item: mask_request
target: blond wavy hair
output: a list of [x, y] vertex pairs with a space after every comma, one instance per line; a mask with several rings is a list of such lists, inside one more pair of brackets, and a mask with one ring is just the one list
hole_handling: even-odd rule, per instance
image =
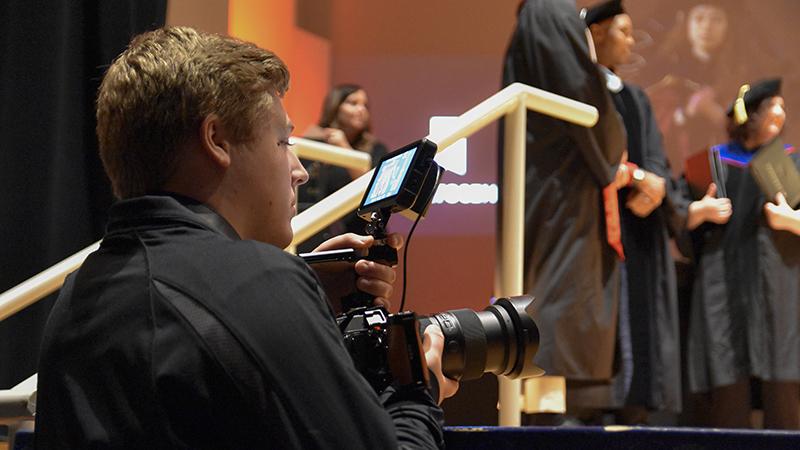
[[97, 98], [97, 131], [101, 158], [117, 198], [128, 198], [159, 190], [173, 173], [178, 162], [177, 155], [182, 146], [197, 133], [202, 122], [209, 115], [216, 114], [238, 143], [252, 140], [255, 123], [268, 111], [274, 95], [283, 96], [288, 89], [289, 75], [287, 67], [278, 56], [253, 44], [229, 37], [206, 33], [187, 27], [165, 27], [136, 36], [124, 52], [111, 64], [102, 81]]

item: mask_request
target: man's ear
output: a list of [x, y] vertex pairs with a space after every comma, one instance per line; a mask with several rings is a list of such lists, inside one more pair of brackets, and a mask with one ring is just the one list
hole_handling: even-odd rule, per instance
[[201, 146], [209, 158], [216, 164], [223, 168], [229, 167], [231, 163], [231, 158], [232, 144], [226, 129], [219, 116], [215, 114], [210, 114], [204, 118], [201, 124], [200, 133]]
[[588, 27], [592, 37], [595, 46], [601, 45], [605, 37], [608, 27], [597, 23], [593, 23]]

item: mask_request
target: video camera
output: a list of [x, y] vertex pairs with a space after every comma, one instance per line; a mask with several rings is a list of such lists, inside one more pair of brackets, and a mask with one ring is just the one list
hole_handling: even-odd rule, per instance
[[[428, 372], [421, 346], [420, 333], [429, 324], [439, 325], [445, 338], [442, 366], [444, 375], [457, 380], [476, 379], [489, 372], [514, 378], [530, 377], [543, 373], [533, 362], [539, 340], [538, 328], [529, 314], [534, 298], [527, 296], [499, 299], [482, 311], [463, 309], [447, 311], [417, 319], [415, 312], [405, 311], [390, 315], [384, 308], [372, 306], [373, 298], [361, 291], [342, 299], [343, 313], [336, 318], [346, 346], [357, 368], [379, 394], [390, 385], [401, 386], [428, 385]], [[437, 148], [435, 143], [422, 139], [385, 155], [378, 164], [357, 212], [367, 223], [366, 232], [376, 238], [376, 243], [364, 258], [390, 265], [397, 264], [397, 251], [385, 244], [386, 228], [392, 214], [400, 213], [414, 219], [424, 216], [433, 197], [443, 170], [434, 160]], [[301, 254], [308, 263], [335, 260], [354, 260], [360, 258], [353, 250]]]

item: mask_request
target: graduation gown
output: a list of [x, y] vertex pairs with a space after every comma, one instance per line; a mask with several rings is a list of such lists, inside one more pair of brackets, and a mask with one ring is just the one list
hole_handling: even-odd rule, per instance
[[520, 11], [517, 24], [505, 57], [503, 85], [519, 82], [593, 105], [599, 110], [599, 123], [590, 129], [532, 112], [527, 115], [525, 240], [524, 244], [525, 290], [536, 297], [533, 316], [540, 330], [540, 345], [535, 361], [549, 373], [582, 380], [606, 380], [611, 377], [615, 342], [619, 288], [619, 268], [614, 252], [606, 242], [601, 188], [612, 182], [625, 145], [624, 132], [606, 89], [603, 77], [589, 57], [584, 25], [577, 14], [574, 2], [567, 0], [528, 0]]
[[[734, 142], [718, 146], [723, 162], [727, 162], [724, 183], [733, 208], [731, 219], [724, 225], [705, 224], [696, 231], [697, 244], [701, 251], [693, 292], [688, 352], [689, 383], [692, 392], [701, 392], [734, 383], [742, 379], [754, 377], [769, 381], [800, 381], [800, 237], [786, 231], [776, 231], [769, 228], [762, 206], [769, 200], [760, 191], [746, 164], [755, 152], [749, 152]], [[790, 155], [800, 169], [800, 159], [797, 154]]]
[[[670, 232], [669, 224], [682, 194], [668, 185], [667, 194], [660, 207], [644, 218], [639, 218], [626, 208], [621, 206], [622, 235], [626, 258], [628, 314], [633, 365], [632, 377], [624, 403], [677, 412], [681, 410], [681, 382], [679, 332], [676, 273], [669, 247]], [[627, 133], [628, 159], [647, 171], [669, 180], [671, 171], [663, 148], [661, 135], [647, 95], [637, 86], [625, 83], [611, 95], [624, 122]], [[620, 205], [624, 205], [631, 189], [622, 189], [619, 194]]]

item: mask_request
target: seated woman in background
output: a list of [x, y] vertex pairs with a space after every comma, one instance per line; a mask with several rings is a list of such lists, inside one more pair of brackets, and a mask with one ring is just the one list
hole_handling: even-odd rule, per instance
[[[688, 379], [691, 390], [697, 393], [710, 392], [711, 409], [709, 425], [720, 427], [750, 427], [751, 397], [751, 380], [760, 380], [764, 428], [797, 429], [800, 425], [800, 236], [786, 230], [785, 221], [776, 217], [771, 210], [780, 209], [775, 214], [792, 215], [793, 211], [780, 199], [771, 207], [752, 175], [749, 166], [753, 156], [782, 133], [786, 117], [778, 78], [757, 83], [748, 90], [743, 87], [735, 104], [728, 112], [730, 142], [716, 147], [727, 164], [723, 182], [734, 212], [726, 225], [706, 224], [698, 227], [694, 234], [700, 253], [693, 292], [688, 355]], [[800, 168], [800, 158], [787, 147], [793, 162]]]
[[[335, 87], [326, 95], [319, 124], [311, 127], [305, 132], [304, 137], [337, 146], [361, 151], [371, 154], [373, 167], [387, 152], [386, 147], [372, 135], [367, 93], [362, 87], [354, 84], [343, 84]], [[333, 193], [364, 173], [356, 169], [348, 169], [314, 161], [301, 160], [310, 176], [310, 182], [299, 187], [298, 200], [299, 211], [303, 210]], [[298, 251], [310, 251], [327, 238], [346, 232], [364, 233], [364, 222], [353, 213], [349, 213], [342, 220], [337, 222], [299, 246]]]

